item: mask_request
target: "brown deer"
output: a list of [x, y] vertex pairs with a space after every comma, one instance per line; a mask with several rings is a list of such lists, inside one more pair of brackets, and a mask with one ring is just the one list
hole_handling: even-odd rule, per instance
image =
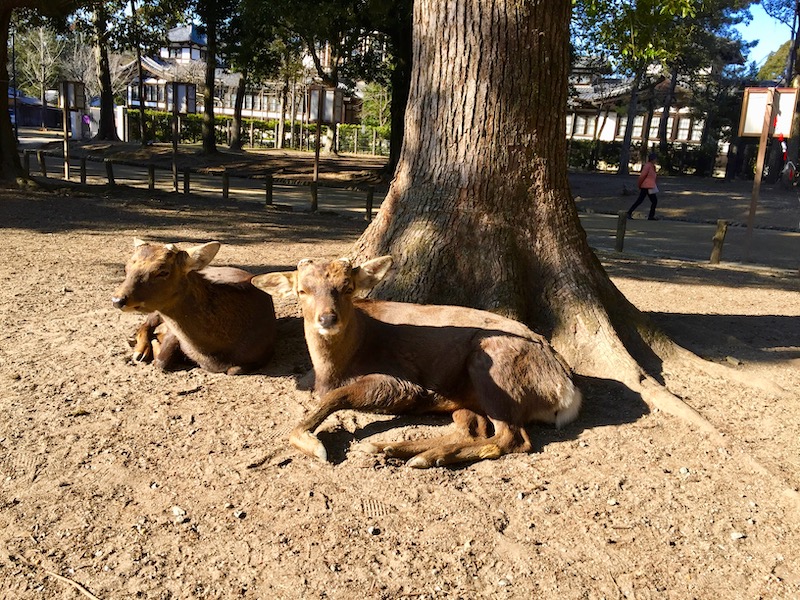
[[520, 323], [485, 311], [453, 306], [422, 305], [355, 298], [357, 294], [367, 292], [385, 276], [392, 264], [392, 257], [384, 255], [354, 268], [346, 258], [331, 262], [300, 261], [296, 271], [258, 275], [252, 283], [277, 297], [297, 296], [303, 313], [305, 335], [316, 377], [315, 388], [321, 399], [319, 407], [291, 432], [290, 443], [309, 456], [327, 460], [327, 451], [313, 433], [329, 415], [341, 409], [355, 409], [384, 414], [451, 413], [458, 430], [450, 435], [432, 439], [362, 445], [369, 451], [409, 459], [408, 466], [420, 468], [498, 457], [506, 453], [530, 451], [532, 447], [525, 425], [535, 420], [562, 426], [576, 418], [583, 397], [573, 383], [568, 369], [546, 340]]
[[126, 278], [112, 298], [113, 305], [122, 310], [148, 313], [148, 317], [134, 334], [134, 362], [145, 362], [152, 359], [157, 366], [165, 370], [174, 369], [189, 361], [211, 372], [224, 372], [231, 375], [252, 371], [265, 365], [273, 354], [276, 324], [272, 297], [251, 284], [252, 274], [237, 268], [208, 266], [219, 250], [220, 242], [211, 242], [180, 251], [174, 244], [160, 245], [134, 240], [134, 253], [126, 265]]

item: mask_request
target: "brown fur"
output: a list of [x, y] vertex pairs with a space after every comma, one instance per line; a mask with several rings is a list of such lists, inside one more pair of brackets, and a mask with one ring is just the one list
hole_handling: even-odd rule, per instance
[[275, 317], [272, 298], [251, 284], [252, 275], [244, 270], [228, 267], [207, 267], [221, 246], [218, 242], [211, 242], [182, 251], [171, 244], [164, 246], [137, 241], [134, 252], [126, 266], [126, 277], [112, 298], [113, 305], [122, 310], [148, 313], [148, 318], [137, 330], [132, 341], [134, 360], [144, 362], [152, 359], [159, 368], [172, 369], [188, 362], [210, 371], [237, 374], [254, 370], [266, 364], [272, 355], [275, 336]]
[[354, 298], [359, 291], [367, 291], [385, 276], [391, 264], [391, 257], [381, 257], [354, 268], [345, 260], [326, 262], [301, 261], [296, 272], [261, 275], [253, 279], [253, 284], [275, 295], [297, 295], [303, 312], [306, 339], [315, 370], [316, 390], [322, 399], [319, 408], [293, 431], [289, 441], [305, 453], [325, 459], [328, 454], [313, 432], [329, 414], [344, 408], [390, 414], [437, 412], [453, 413], [458, 432], [444, 438], [387, 444], [368, 444], [370, 450], [411, 459], [408, 465], [422, 467], [497, 457], [505, 453], [531, 451], [530, 439], [523, 426], [535, 420], [563, 425], [576, 417], [582, 397], [572, 382], [568, 368], [544, 338], [518, 322], [487, 312], [457, 306], [432, 306]]

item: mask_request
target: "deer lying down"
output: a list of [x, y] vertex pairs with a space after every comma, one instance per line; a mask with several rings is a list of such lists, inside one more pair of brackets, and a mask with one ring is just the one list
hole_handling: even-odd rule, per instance
[[276, 296], [297, 296], [303, 313], [305, 334], [316, 377], [316, 390], [321, 399], [318, 409], [292, 431], [289, 442], [306, 454], [326, 460], [326, 449], [313, 433], [331, 413], [347, 408], [387, 414], [451, 412], [458, 432], [441, 438], [391, 443], [363, 444], [366, 450], [409, 459], [408, 466], [420, 468], [498, 457], [506, 453], [530, 451], [532, 446], [524, 425], [537, 420], [562, 425], [576, 418], [582, 397], [573, 383], [567, 368], [545, 339], [518, 322], [491, 313], [462, 307], [423, 305], [353, 298], [356, 293], [368, 291], [384, 277], [393, 262], [387, 255], [354, 268], [346, 258], [331, 262], [300, 261], [296, 271], [261, 275], [253, 278], [254, 285]]
[[164, 246], [134, 240], [135, 251], [125, 267], [127, 276], [112, 298], [113, 305], [121, 310], [149, 313], [147, 319], [136, 331], [134, 341], [134, 362], [154, 360], [155, 364], [166, 371], [189, 361], [209, 371], [239, 374], [257, 369], [266, 364], [272, 356], [276, 324], [272, 298], [251, 283], [252, 274], [240, 269], [229, 267], [207, 267], [220, 248], [220, 242], [211, 242], [180, 251], [173, 243]]

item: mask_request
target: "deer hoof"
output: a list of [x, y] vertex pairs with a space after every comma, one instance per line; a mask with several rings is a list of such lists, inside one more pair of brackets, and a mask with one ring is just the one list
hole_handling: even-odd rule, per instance
[[303, 453], [311, 457], [316, 458], [327, 463], [327, 452], [323, 444], [311, 433], [307, 431], [294, 431], [289, 438], [289, 442]]
[[481, 447], [479, 451], [479, 457], [482, 459], [494, 459], [499, 458], [502, 454], [502, 452], [498, 446], [494, 444], [488, 444]]
[[408, 460], [406, 464], [409, 467], [419, 469], [426, 469], [432, 466], [429, 460], [424, 457], [420, 455], [417, 455]]
[[363, 442], [355, 445], [354, 448], [355, 450], [370, 454], [380, 454], [382, 451], [381, 447], [375, 444], [368, 442]]

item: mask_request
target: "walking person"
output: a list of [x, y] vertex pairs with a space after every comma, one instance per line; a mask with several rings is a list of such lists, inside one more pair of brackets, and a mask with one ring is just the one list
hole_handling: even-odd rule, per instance
[[657, 158], [656, 153], [652, 152], [648, 156], [648, 160], [642, 168], [638, 180], [638, 185], [640, 192], [637, 199], [627, 212], [628, 219], [632, 219], [634, 210], [648, 197], [651, 203], [649, 213], [648, 220], [655, 220], [655, 213], [658, 199], [657, 198], [658, 189], [657, 184], [657, 175], [655, 165]]

